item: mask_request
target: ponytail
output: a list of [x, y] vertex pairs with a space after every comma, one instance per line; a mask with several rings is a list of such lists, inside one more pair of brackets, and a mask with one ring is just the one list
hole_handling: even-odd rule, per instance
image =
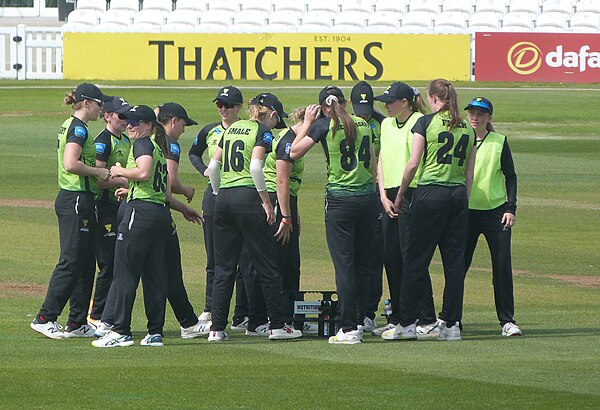
[[451, 118], [449, 127], [451, 131], [456, 128], [463, 121], [460, 110], [459, 111], [458, 100], [456, 90], [452, 84], [448, 80], [442, 79], [436, 79], [430, 83], [428, 91], [430, 96], [435, 96], [444, 103], [440, 110], [441, 111], [448, 111]]
[[83, 104], [83, 101], [81, 101], [77, 102], [75, 96], [73, 93], [74, 92], [70, 92], [66, 94], [65, 93], [65, 97], [63, 101], [65, 105], [72, 105], [72, 111], [76, 111], [82, 108]]
[[419, 94], [417, 90], [417, 95], [416, 93], [414, 99], [410, 104], [411, 110], [414, 112], [420, 112], [425, 115], [426, 113], [427, 115], [427, 108], [425, 103], [420, 93]]
[[167, 145], [168, 147], [167, 140], [167, 135], [164, 127], [161, 123], [157, 122], [153, 123], [154, 129], [155, 141], [162, 151], [165, 157], [167, 157]]
[[489, 121], [486, 126], [486, 130], [489, 132], [495, 132], [495, 129], [492, 123], [490, 122], [492, 121]]
[[334, 95], [329, 95], [322, 103], [331, 108], [329, 115], [333, 122], [333, 135], [337, 131], [341, 120], [346, 141], [347, 145], [354, 145], [356, 138], [357, 128], [356, 123], [352, 120], [351, 116], [347, 113], [343, 104], [345, 104], [346, 100], [339, 98]]

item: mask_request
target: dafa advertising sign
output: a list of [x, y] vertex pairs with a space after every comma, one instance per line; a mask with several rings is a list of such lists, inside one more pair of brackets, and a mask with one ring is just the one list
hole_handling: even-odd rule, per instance
[[63, 75], [65, 79], [150, 80], [315, 80], [428, 80], [439, 77], [455, 80], [470, 80], [470, 36], [459, 34], [452, 35], [334, 34], [270, 34], [114, 33], [63, 33], [64, 62]]

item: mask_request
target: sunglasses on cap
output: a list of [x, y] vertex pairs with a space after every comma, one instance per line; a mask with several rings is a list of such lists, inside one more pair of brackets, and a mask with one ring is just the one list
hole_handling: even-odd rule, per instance
[[235, 107], [236, 104], [233, 104], [225, 103], [219, 100], [216, 101], [216, 105], [219, 109], [223, 108], [230, 109], [234, 107]]
[[95, 98], [84, 95], [81, 95], [81, 96], [83, 99], [95, 101], [100, 107], [103, 107], [104, 104], [102, 100]]
[[473, 108], [473, 107], [477, 108], [481, 108], [488, 111], [488, 112], [491, 111], [491, 106], [490, 108], [489, 104], [482, 100], [475, 99], [471, 101], [470, 101], [467, 108]]

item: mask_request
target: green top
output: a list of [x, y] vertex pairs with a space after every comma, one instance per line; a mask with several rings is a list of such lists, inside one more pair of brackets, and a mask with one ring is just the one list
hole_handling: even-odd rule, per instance
[[374, 193], [375, 189], [372, 177], [372, 167], [370, 154], [373, 138], [373, 132], [367, 122], [358, 117], [350, 116], [357, 126], [355, 143], [348, 146], [341, 121], [337, 130], [333, 131], [333, 120], [327, 117], [317, 120], [311, 127], [308, 134], [311, 139], [322, 144], [324, 149], [328, 165], [327, 182], [326, 186], [328, 195], [336, 197], [362, 195]]
[[[409, 118], [404, 123], [400, 123], [396, 117], [390, 117], [385, 119], [381, 126], [381, 145], [382, 149], [380, 155], [384, 184], [385, 189], [395, 188], [400, 186], [406, 165], [409, 160], [412, 146], [413, 134], [411, 131], [417, 120], [424, 115], [419, 112], [413, 112]], [[418, 177], [415, 177], [408, 187], [415, 188], [417, 185]], [[416, 175], [420, 174], [421, 165], [420, 163]]]
[[90, 192], [97, 195], [98, 189], [98, 181], [96, 176], [83, 176], [68, 172], [64, 169], [64, 154], [66, 143], [75, 143], [81, 146], [82, 150], [79, 159], [83, 164], [91, 167], [95, 167], [96, 161], [96, 153], [94, 141], [89, 137], [89, 132], [86, 124], [78, 118], [72, 116], [63, 122], [58, 134], [58, 145], [57, 149], [58, 161], [58, 182], [59, 188], [70, 191], [81, 192]]
[[153, 162], [152, 167], [153, 171], [148, 179], [143, 181], [129, 181], [129, 188], [128, 201], [135, 200], [140, 200], [160, 204], [166, 203], [166, 194], [168, 173], [167, 162], [165, 157], [162, 151], [155, 141], [153, 137], [148, 136], [134, 141], [132, 149], [130, 151], [127, 164], [127, 168], [136, 168], [136, 159], [144, 155], [151, 155]]
[[466, 180], [465, 172], [469, 157], [475, 142], [475, 132], [469, 123], [464, 120], [454, 129], [450, 132], [449, 125], [451, 120], [447, 110], [422, 116], [416, 123], [412, 131], [425, 137], [425, 148], [421, 172], [417, 185], [428, 185], [432, 184], [450, 186], [466, 185]]
[[249, 168], [253, 150], [255, 146], [263, 146], [267, 153], [271, 151], [271, 147], [273, 136], [270, 130], [256, 121], [250, 120], [239, 120], [230, 126], [224, 133], [219, 145], [223, 150], [221, 160], [221, 183], [220, 188], [245, 187], [255, 187]]
[[507, 202], [507, 193], [505, 179], [501, 164], [501, 157], [506, 138], [505, 136], [494, 132], [489, 132], [477, 149], [477, 156], [475, 162], [473, 184], [469, 201], [469, 208], [477, 210], [487, 210], [494, 209]]
[[[123, 164], [127, 164], [128, 159], [131, 146], [131, 142], [127, 136], [123, 133], [117, 136], [113, 134], [106, 128], [95, 137], [96, 156], [96, 160], [105, 162], [108, 169], [117, 163]], [[100, 188], [96, 198], [98, 201], [109, 202], [117, 204], [119, 201], [114, 195], [116, 188], [111, 188], [104, 190]]]
[[380, 141], [382, 124], [386, 117], [378, 112], [374, 112], [370, 119], [367, 122], [371, 128], [373, 133], [373, 144], [375, 152], [376, 159], [378, 160], [380, 153], [381, 145]]
[[264, 171], [266, 182], [268, 192], [276, 192], [277, 188], [276, 183], [276, 160], [282, 160], [287, 161], [292, 163], [289, 188], [291, 196], [296, 196], [300, 188], [302, 175], [304, 170], [304, 157], [294, 161], [290, 157], [291, 147], [296, 135], [292, 129], [288, 128], [281, 131], [275, 138], [273, 142], [273, 150], [267, 157], [265, 164]]

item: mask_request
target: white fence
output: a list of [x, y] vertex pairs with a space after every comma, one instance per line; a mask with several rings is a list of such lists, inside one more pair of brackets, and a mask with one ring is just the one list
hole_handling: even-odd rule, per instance
[[0, 27], [0, 78], [21, 80], [30, 79], [62, 79], [62, 33], [60, 27], [27, 27], [23, 24], [16, 27]]

